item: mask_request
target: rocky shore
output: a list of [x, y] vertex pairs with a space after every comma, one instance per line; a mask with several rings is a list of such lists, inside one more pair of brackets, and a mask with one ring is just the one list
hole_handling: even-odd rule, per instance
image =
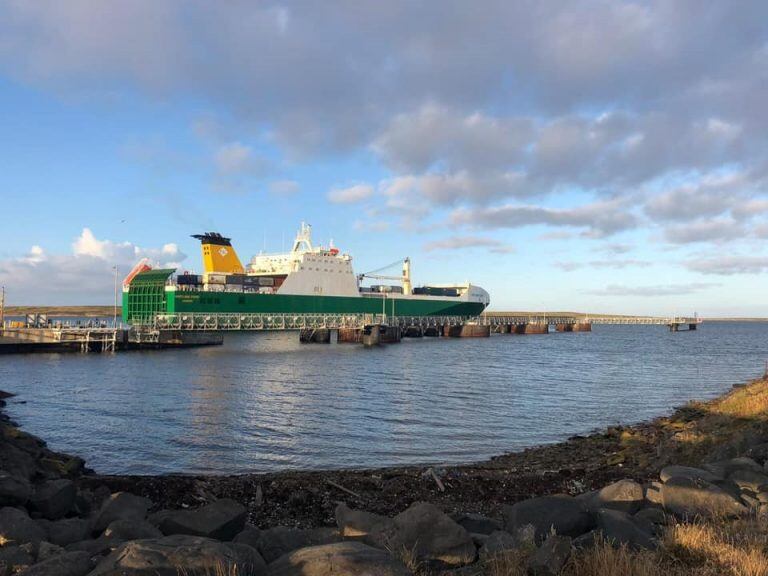
[[11, 396], [0, 392], [0, 576], [71, 576], [213, 574], [219, 575], [486, 574], [496, 575], [699, 574], [768, 574], [768, 381], [760, 380], [737, 388], [715, 401], [688, 404], [670, 416], [632, 427], [616, 427], [558, 444], [506, 455], [478, 465], [211, 477], [178, 476], [144, 477], [99, 476], [88, 470], [81, 459], [49, 450], [43, 441], [20, 430], [2, 411]]

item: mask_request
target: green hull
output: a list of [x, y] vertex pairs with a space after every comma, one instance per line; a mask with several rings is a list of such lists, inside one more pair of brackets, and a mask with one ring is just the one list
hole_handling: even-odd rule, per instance
[[477, 316], [484, 310], [484, 304], [445, 299], [407, 299], [389, 298], [383, 301], [378, 298], [354, 297], [313, 296], [242, 293], [201, 292], [167, 292], [167, 309], [169, 313], [275, 313], [318, 314], [381, 314], [384, 306], [387, 315], [408, 316]]

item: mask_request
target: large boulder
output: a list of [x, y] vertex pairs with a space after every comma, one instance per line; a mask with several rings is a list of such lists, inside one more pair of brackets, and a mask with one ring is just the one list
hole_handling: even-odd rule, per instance
[[31, 509], [37, 511], [41, 516], [50, 520], [56, 520], [65, 516], [74, 505], [76, 497], [76, 489], [73, 482], [67, 479], [48, 480], [37, 487], [30, 499], [30, 505]]
[[711, 462], [704, 465], [704, 469], [712, 473], [720, 478], [726, 478], [732, 473], [737, 470], [751, 470], [755, 472], [764, 472], [764, 468], [752, 459], [747, 457], [738, 457], [730, 459]]
[[29, 546], [6, 546], [0, 548], [0, 576], [8, 576], [17, 572], [35, 563], [36, 560]]
[[763, 472], [758, 472], [751, 469], [737, 469], [729, 474], [728, 479], [735, 484], [742, 490], [748, 490], [756, 494], [768, 490], [768, 476]]
[[572, 545], [571, 538], [566, 536], [550, 535], [547, 539], [530, 557], [528, 563], [528, 572], [533, 576], [555, 576], [559, 575], [571, 555], [572, 549]]
[[456, 522], [471, 534], [477, 534], [490, 535], [496, 531], [500, 531], [502, 527], [500, 523], [494, 520], [478, 514], [469, 513], [459, 515], [453, 518]]
[[55, 555], [44, 561], [35, 564], [17, 573], [17, 576], [84, 576], [89, 573], [93, 565], [90, 556], [84, 552], [67, 552], [61, 554]]
[[46, 539], [46, 535], [45, 530], [36, 522], [27, 515], [26, 511], [17, 508], [9, 507], [0, 508], [0, 542], [15, 544], [22, 544], [30, 542], [39, 542]]
[[56, 521], [51, 521], [41, 520], [37, 522], [45, 529], [48, 541], [59, 546], [65, 546], [85, 539], [89, 537], [91, 526], [88, 520], [77, 518], [69, 518]]
[[479, 557], [481, 561], [489, 561], [517, 548], [518, 543], [515, 537], [504, 531], [495, 531], [487, 537], [479, 551]]
[[669, 480], [661, 488], [662, 503], [665, 510], [680, 518], [687, 519], [692, 519], [698, 516], [707, 518], [718, 517], [734, 517], [746, 514], [748, 509], [739, 499], [716, 485], [705, 481], [686, 478], [676, 477]]
[[390, 533], [394, 531], [394, 523], [392, 519], [387, 517], [364, 511], [351, 509], [347, 505], [342, 503], [337, 506], [335, 512], [335, 519], [341, 535], [347, 538], [362, 538], [375, 533], [388, 532]]
[[411, 573], [402, 562], [398, 561], [385, 551], [370, 547], [360, 542], [348, 541], [299, 549], [283, 556], [269, 566], [269, 576], [407, 576]]
[[245, 507], [232, 499], [220, 499], [199, 509], [191, 511], [185, 510], [169, 512], [160, 522], [159, 527], [163, 534], [167, 535], [182, 534], [212, 538], [225, 541], [231, 541], [244, 528], [247, 515]]
[[644, 504], [644, 494], [643, 487], [638, 483], [632, 480], [625, 479], [606, 486], [600, 490], [595, 492], [585, 499], [585, 504], [592, 513], [602, 509], [618, 510], [629, 514], [633, 514], [639, 510]]
[[723, 478], [707, 470], [692, 467], [675, 465], [670, 465], [663, 468], [660, 473], [660, 479], [663, 483], [667, 482], [670, 478], [677, 477], [687, 478], [697, 480], [703, 480], [712, 483]]
[[614, 545], [626, 545], [634, 549], [652, 549], [656, 547], [656, 543], [652, 537], [652, 525], [639, 519], [635, 519], [627, 514], [617, 510], [600, 510], [597, 515], [597, 525], [605, 540]]
[[337, 530], [332, 528], [298, 529], [278, 526], [274, 528], [261, 531], [258, 539], [256, 548], [267, 563], [269, 563], [294, 550], [302, 548], [339, 542], [343, 539]]
[[229, 574], [235, 566], [239, 576], [257, 576], [266, 573], [266, 565], [256, 551], [245, 545], [225, 543], [206, 538], [184, 535], [175, 535], [156, 539], [149, 539], [126, 542], [101, 561], [89, 576], [177, 576], [181, 574]]
[[146, 521], [130, 521], [122, 519], [111, 522], [102, 535], [111, 542], [115, 543], [119, 543], [131, 540], [159, 538], [163, 536], [162, 532], [157, 528]]
[[522, 501], [510, 506], [505, 506], [502, 511], [505, 530], [513, 534], [526, 525], [532, 525], [535, 530], [535, 536], [536, 542], [543, 542], [553, 529], [556, 534], [572, 537], [576, 537], [590, 530], [593, 526], [592, 518], [583, 502], [566, 495], [553, 495], [540, 497]]
[[0, 506], [8, 506], [25, 505], [32, 493], [32, 489], [31, 485], [27, 479], [16, 474], [4, 470], [0, 470]]
[[97, 513], [94, 522], [94, 529], [100, 532], [106, 529], [114, 520], [141, 521], [145, 519], [148, 511], [152, 504], [149, 499], [141, 497], [125, 492], [119, 492], [111, 495], [103, 502], [100, 509]]
[[476, 548], [469, 533], [435, 506], [428, 503], [420, 502], [412, 505], [393, 519], [396, 528], [395, 541], [396, 546], [393, 550], [407, 551], [415, 555], [419, 562], [437, 563], [453, 566], [460, 566], [473, 562], [476, 557]]
[[258, 527], [247, 524], [239, 534], [237, 534], [233, 540], [234, 543], [243, 544], [250, 546], [256, 550], [258, 547], [258, 542], [261, 535], [261, 531]]

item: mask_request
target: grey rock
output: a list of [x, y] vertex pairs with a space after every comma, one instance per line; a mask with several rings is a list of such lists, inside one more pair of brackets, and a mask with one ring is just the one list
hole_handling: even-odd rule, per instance
[[125, 492], [119, 492], [111, 495], [103, 502], [96, 516], [94, 523], [94, 530], [100, 532], [106, 529], [114, 520], [140, 521], [146, 518], [148, 509], [153, 505], [149, 499], [141, 497]]
[[120, 543], [110, 541], [110, 540], [102, 535], [98, 538], [85, 540], [68, 545], [64, 548], [69, 552], [86, 552], [92, 557], [103, 556], [113, 551]]
[[39, 544], [37, 555], [37, 561], [41, 562], [58, 555], [66, 552], [63, 547], [44, 541]]
[[604, 538], [601, 530], [595, 529], [580, 536], [572, 540], [572, 547], [578, 550], [591, 549], [599, 542], [603, 541]]
[[87, 553], [83, 552], [66, 552], [54, 556], [44, 561], [35, 564], [18, 573], [18, 576], [84, 576], [92, 569], [92, 564], [91, 559]]
[[8, 507], [0, 508], [0, 541], [15, 544], [23, 544], [29, 542], [39, 542], [46, 539], [46, 534], [44, 530], [41, 526], [28, 516], [27, 512], [18, 508]]
[[250, 546], [255, 549], [258, 549], [258, 541], [261, 535], [261, 531], [258, 527], [247, 524], [241, 532], [234, 537], [233, 542], [235, 543], [244, 544]]
[[266, 573], [266, 566], [258, 554], [247, 546], [221, 542], [206, 538], [184, 535], [175, 535], [156, 539], [139, 540], [127, 542], [121, 545], [99, 563], [90, 576], [177, 576], [181, 574], [217, 574], [221, 569], [227, 575], [232, 566], [237, 566], [237, 574], [257, 576]]
[[112, 522], [105, 530], [103, 536], [111, 542], [116, 543], [120, 543], [131, 540], [158, 538], [163, 536], [160, 530], [146, 521], [131, 521], [120, 519]]
[[642, 486], [633, 480], [625, 479], [609, 485], [595, 492], [589, 497], [585, 499], [585, 504], [589, 510], [595, 512], [600, 509], [605, 509], [618, 510], [629, 514], [633, 514], [641, 508], [644, 502], [644, 492]]
[[534, 527], [536, 542], [541, 542], [554, 530], [556, 534], [574, 537], [578, 536], [590, 530], [593, 526], [592, 518], [583, 502], [566, 495], [555, 495], [535, 498], [519, 502], [511, 506], [507, 506], [503, 508], [504, 527], [506, 531], [514, 534], [521, 527], [529, 524]]
[[65, 516], [72, 508], [74, 504], [76, 496], [76, 489], [72, 481], [67, 479], [48, 480], [37, 487], [30, 499], [30, 505], [31, 509], [36, 511], [45, 518], [52, 520], [56, 520]]
[[661, 491], [663, 484], [659, 482], [652, 482], [645, 487], [645, 497], [646, 503], [652, 506], [662, 506], [663, 504]]
[[231, 499], [220, 499], [199, 509], [191, 511], [183, 510], [171, 513], [164, 517], [158, 526], [164, 535], [182, 534], [212, 538], [227, 541], [231, 540], [244, 528], [247, 512], [244, 506]]
[[663, 468], [660, 473], [660, 479], [662, 483], [666, 483], [670, 478], [677, 477], [696, 479], [700, 479], [711, 483], [725, 477], [717, 475], [710, 471], [693, 467], [673, 465], [670, 465]]
[[25, 505], [32, 493], [32, 489], [31, 485], [27, 479], [23, 477], [4, 470], [0, 470], [0, 506], [8, 506]]
[[533, 576], [556, 576], [560, 574], [571, 554], [572, 548], [572, 542], [570, 537], [555, 535], [550, 535], [547, 539], [533, 554], [529, 559], [528, 564], [528, 572]]
[[743, 493], [740, 497], [741, 501], [751, 510], [756, 510], [760, 507], [761, 503], [755, 496], [750, 493]]
[[630, 516], [623, 512], [615, 510], [600, 510], [597, 515], [597, 522], [598, 528], [602, 533], [606, 541], [614, 545], [627, 545], [631, 548], [636, 549], [655, 549], [656, 543], [652, 537], [652, 529], [647, 526], [646, 523], [635, 520]]
[[348, 541], [305, 548], [297, 550], [283, 556], [269, 566], [269, 576], [407, 576], [412, 573], [399, 561], [386, 552], [366, 545], [360, 542]]
[[756, 462], [765, 464], [768, 460], [768, 442], [763, 442], [754, 445], [747, 449], [746, 453], [744, 455], [756, 461]]
[[397, 529], [396, 536], [396, 546], [391, 550], [406, 550], [414, 554], [419, 562], [436, 563], [452, 566], [460, 566], [473, 562], [476, 557], [476, 548], [468, 532], [435, 506], [428, 503], [420, 502], [412, 505], [393, 519]]
[[42, 520], [38, 523], [45, 528], [48, 541], [59, 546], [65, 546], [88, 538], [90, 531], [90, 522], [84, 519], [76, 518], [69, 518], [56, 521], [50, 521]]
[[339, 504], [335, 511], [335, 519], [341, 535], [346, 538], [354, 538], [361, 539], [374, 546], [383, 547], [392, 536], [396, 530], [394, 522], [391, 518], [364, 511], [351, 509], [345, 504]]
[[667, 524], [667, 517], [663, 510], [658, 508], [646, 508], [641, 510], [634, 515], [635, 518], [657, 525], [663, 525]]
[[762, 472], [758, 472], [750, 469], [737, 469], [729, 474], [728, 479], [735, 484], [742, 490], [748, 490], [752, 492], [757, 493], [768, 489], [768, 475]]
[[483, 545], [479, 551], [479, 557], [481, 561], [486, 561], [500, 556], [507, 552], [518, 548], [518, 544], [514, 536], [504, 531], [495, 531], [487, 537]]
[[694, 480], [686, 478], [672, 478], [662, 486], [662, 497], [664, 509], [678, 517], [685, 519], [691, 519], [697, 516], [708, 518], [723, 516], [724, 517], [733, 517], [742, 515], [747, 512], [747, 508], [735, 497], [716, 485], [700, 480]]
[[277, 527], [266, 530], [262, 530], [257, 545], [257, 549], [266, 562], [270, 563], [289, 552], [302, 548], [339, 542], [343, 539], [337, 530], [332, 528], [299, 529], [284, 527]]
[[501, 530], [501, 523], [494, 520], [478, 514], [469, 513], [467, 514], [461, 514], [454, 518], [455, 522], [469, 532], [475, 534], [483, 534], [488, 535]]
[[23, 546], [6, 546], [0, 548], [0, 576], [9, 576], [35, 563], [36, 559], [28, 548]]
[[747, 457], [738, 457], [735, 458], [708, 463], [704, 465], [704, 469], [712, 473], [721, 478], [726, 478], [732, 473], [737, 470], [751, 470], [757, 472], [764, 472], [764, 469], [752, 459]]

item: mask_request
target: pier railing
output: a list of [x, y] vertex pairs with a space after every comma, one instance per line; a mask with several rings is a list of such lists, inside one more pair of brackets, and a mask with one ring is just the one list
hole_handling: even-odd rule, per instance
[[471, 318], [460, 316], [390, 316], [375, 314], [222, 314], [189, 313], [183, 314], [157, 315], [150, 323], [152, 328], [160, 330], [244, 331], [323, 329], [360, 329], [367, 325], [380, 324], [398, 325], [402, 327], [415, 326], [427, 327], [451, 324], [461, 324]]

